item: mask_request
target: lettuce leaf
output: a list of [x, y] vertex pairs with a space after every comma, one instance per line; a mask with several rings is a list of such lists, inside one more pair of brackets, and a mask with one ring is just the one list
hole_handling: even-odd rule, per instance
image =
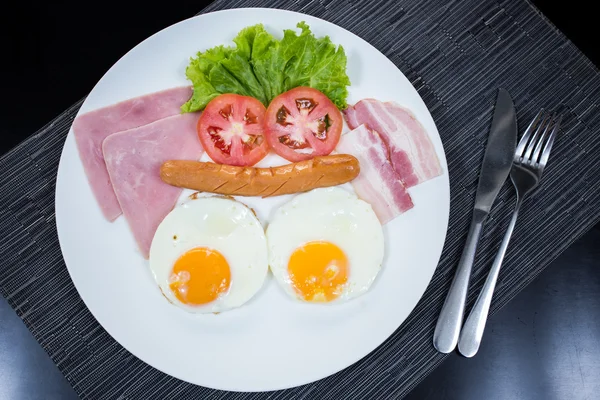
[[300, 86], [308, 86], [319, 90], [329, 97], [338, 108], [343, 109], [347, 107], [346, 99], [348, 94], [347, 87], [351, 84], [346, 72], [347, 59], [342, 46], [336, 47], [327, 36], [318, 39], [314, 37], [307, 24], [301, 22], [296, 26], [302, 30], [299, 36], [292, 30], [286, 30], [280, 47], [284, 50], [284, 58], [288, 59], [285, 70], [284, 91]]
[[284, 92], [284, 70], [288, 60], [284, 58], [281, 49], [281, 42], [277, 40], [272, 36], [265, 32], [256, 36], [252, 52], [252, 57], [251, 61], [254, 73], [263, 88], [268, 104], [275, 97]]
[[316, 38], [304, 22], [300, 22], [297, 26], [302, 31], [298, 34], [293, 30], [285, 30], [283, 39], [278, 40], [265, 30], [263, 25], [259, 24], [245, 28], [234, 38], [235, 47], [217, 46], [206, 51], [197, 53], [196, 57], [191, 59], [186, 71], [186, 75], [193, 85], [193, 95], [181, 108], [183, 113], [201, 110], [215, 97], [224, 93], [234, 93], [254, 97], [267, 106], [274, 97], [297, 86], [308, 86], [320, 90], [331, 99], [338, 108], [346, 109], [347, 87], [351, 84], [346, 72], [347, 59], [343, 48], [332, 43], [329, 37]]
[[218, 46], [203, 53], [198, 53], [196, 58], [192, 58], [186, 70], [186, 75], [193, 85], [193, 96], [185, 103], [181, 107], [182, 112], [192, 112], [204, 109], [209, 102], [220, 94], [212, 84], [208, 78], [211, 70], [221, 61], [227, 58], [231, 54], [232, 50], [223, 46]]

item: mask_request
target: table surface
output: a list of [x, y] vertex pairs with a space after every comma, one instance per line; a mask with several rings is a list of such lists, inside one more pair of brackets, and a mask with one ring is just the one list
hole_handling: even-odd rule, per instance
[[[600, 299], [600, 228], [598, 225], [572, 246], [516, 298], [490, 320], [480, 352], [472, 360], [453, 354], [405, 398], [410, 399], [595, 399], [600, 390]], [[202, 7], [197, 1], [192, 4], [178, 4], [173, 10], [145, 8], [120, 9], [118, 14], [110, 6], [90, 14], [67, 5], [45, 5], [34, 9], [23, 4], [15, 11], [13, 23], [1, 23], [2, 49], [8, 49], [9, 63], [3, 62], [3, 95], [1, 99], [0, 154], [4, 153], [73, 103], [87, 94], [102, 75], [117, 59], [146, 37], [171, 24], [195, 14]], [[76, 395], [66, 380], [4, 299], [0, 303], [0, 399], [75, 399]], [[568, 8], [557, 2], [533, 1], [596, 65], [600, 65], [600, 56], [591, 9], [583, 0], [573, 0]]]

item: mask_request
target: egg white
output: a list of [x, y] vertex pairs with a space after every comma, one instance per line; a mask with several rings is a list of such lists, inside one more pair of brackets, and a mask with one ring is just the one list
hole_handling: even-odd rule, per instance
[[[210, 313], [226, 311], [240, 306], [252, 298], [261, 288], [268, 272], [268, 260], [266, 240], [263, 228], [251, 209], [241, 203], [229, 198], [221, 197], [193, 197], [189, 200], [173, 209], [164, 219], [159, 226], [152, 241], [149, 258], [151, 271], [163, 295], [173, 304], [191, 313]], [[228, 262], [231, 274], [229, 289], [215, 300], [204, 305], [192, 306], [180, 302], [169, 287], [169, 278], [176, 260], [186, 252], [197, 247], [204, 247], [216, 250], [222, 254]]]
[[369, 289], [381, 269], [384, 253], [384, 237], [382, 227], [371, 206], [352, 193], [337, 187], [316, 189], [296, 196], [289, 202], [279, 208], [274, 214], [266, 230], [270, 268], [279, 285], [292, 298], [304, 301], [292, 286], [288, 271], [288, 263], [293, 251], [309, 242], [316, 241], [326, 241], [337, 245], [347, 256], [349, 273], [348, 280], [341, 295], [329, 303], [342, 302], [362, 295]]

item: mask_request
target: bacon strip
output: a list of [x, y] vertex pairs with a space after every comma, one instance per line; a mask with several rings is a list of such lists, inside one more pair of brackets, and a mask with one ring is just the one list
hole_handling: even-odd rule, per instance
[[342, 136], [337, 147], [338, 152], [354, 155], [359, 160], [360, 168], [360, 175], [351, 182], [358, 196], [370, 204], [382, 224], [385, 224], [404, 212], [414, 207], [412, 201], [400, 177], [394, 169], [388, 157], [388, 148], [378, 133], [370, 130], [363, 124]]
[[388, 146], [390, 151], [390, 159], [395, 170], [400, 176], [407, 187], [412, 187], [442, 174], [442, 170], [432, 142], [424, 128], [410, 111], [393, 102], [383, 102], [373, 99], [363, 99], [354, 106], [350, 106], [345, 112], [347, 123], [353, 129], [362, 124], [366, 124], [368, 128], [377, 131]]
[[357, 119], [356, 112], [353, 106], [348, 106], [343, 112], [344, 115], [346, 119], [346, 121], [348, 125], [352, 130], [357, 128], [360, 124]]

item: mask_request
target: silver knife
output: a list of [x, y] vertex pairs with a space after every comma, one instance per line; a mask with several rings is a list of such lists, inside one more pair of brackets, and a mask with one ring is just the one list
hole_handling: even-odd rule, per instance
[[475, 257], [477, 244], [481, 235], [484, 222], [500, 189], [507, 179], [511, 168], [517, 140], [517, 125], [516, 114], [513, 102], [508, 92], [499, 88], [497, 96], [495, 108], [479, 179], [472, 221], [465, 246], [455, 275], [438, 320], [434, 334], [433, 343], [436, 349], [443, 353], [448, 353], [453, 351], [457, 345], [465, 307], [466, 298], [471, 272]]

